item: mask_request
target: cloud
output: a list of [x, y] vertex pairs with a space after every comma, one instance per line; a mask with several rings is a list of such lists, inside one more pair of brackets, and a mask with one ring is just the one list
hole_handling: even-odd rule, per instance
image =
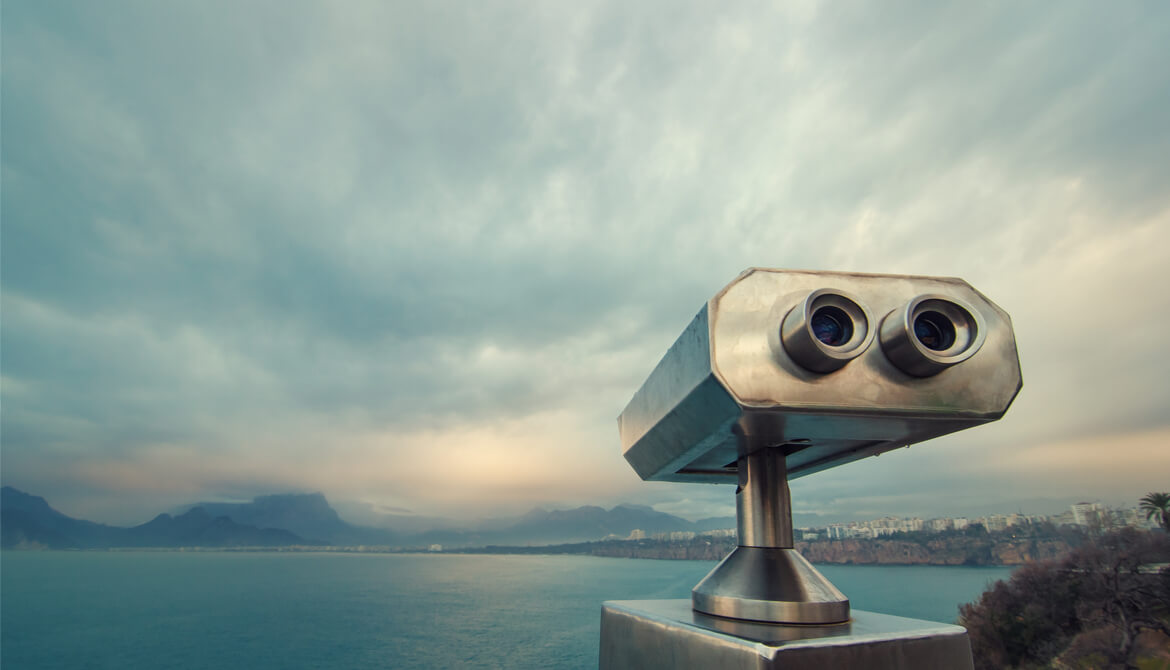
[[[697, 516], [704, 503], [725, 510], [730, 490], [638, 483], [620, 458], [612, 419], [704, 301], [744, 268], [752, 265], [962, 275], [1014, 315], [1025, 378], [1024, 391], [1003, 423], [949, 439], [936, 457], [890, 457], [906, 469], [862, 463], [798, 482], [810, 509], [855, 509], [837, 490], [908, 486], [906, 471], [946, 473], [954, 492], [1008, 500], [1019, 491], [963, 459], [1013, 462], [1024, 476], [1044, 477], [1039, 459], [1012, 460], [1071, 440], [1155, 433], [1166, 427], [1169, 366], [1152, 345], [1170, 325], [1160, 272], [1170, 226], [1168, 102], [1170, 77], [1163, 65], [1169, 12], [1156, 2], [1118, 7], [899, 2], [878, 7], [791, 3], [777, 8], [598, 3], [570, 7], [350, 4], [212, 4], [184, 6], [8, 3], [3, 29], [3, 393], [4, 479], [72, 507], [122, 518], [161, 503], [299, 489], [413, 510], [637, 500]], [[1069, 496], [1130, 497], [1126, 477], [1069, 477]]]

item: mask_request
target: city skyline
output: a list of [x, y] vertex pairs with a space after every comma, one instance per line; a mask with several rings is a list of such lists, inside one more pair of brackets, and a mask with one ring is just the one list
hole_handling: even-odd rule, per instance
[[1170, 241], [1170, 71], [1165, 68], [1170, 9], [1162, 3], [1031, 5], [910, 2], [850, 8], [803, 1], [774, 7], [599, 3], [581, 6], [352, 3], [163, 5], [7, 2], [2, 25], [3, 236], [0, 290], [0, 482], [46, 498], [67, 514], [109, 523], [142, 522], [142, 515], [198, 501], [242, 500], [263, 494], [320, 491], [348, 514], [503, 515], [541, 506], [644, 504], [688, 518], [734, 514], [734, 487], [641, 482], [622, 458], [614, 419], [704, 302], [748, 266], [961, 276], [1013, 316], [1024, 386], [1004, 420], [793, 481], [795, 515], [903, 515], [1056, 506], [1086, 498], [1117, 504], [1170, 488], [1170, 359], [1149, 346], [1170, 328], [1170, 294], [1160, 289]]

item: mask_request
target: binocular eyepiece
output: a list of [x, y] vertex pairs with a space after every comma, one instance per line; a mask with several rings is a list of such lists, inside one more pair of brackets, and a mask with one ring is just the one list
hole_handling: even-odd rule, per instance
[[875, 323], [870, 310], [855, 297], [843, 291], [828, 288], [814, 290], [788, 312], [781, 327], [781, 339], [785, 353], [806, 370], [824, 374], [834, 372], [865, 352], [877, 335], [885, 355], [899, 370], [917, 377], [929, 377], [973, 356], [983, 344], [986, 334], [977, 312], [956, 299], [934, 294], [920, 295], [885, 315], [879, 325]]

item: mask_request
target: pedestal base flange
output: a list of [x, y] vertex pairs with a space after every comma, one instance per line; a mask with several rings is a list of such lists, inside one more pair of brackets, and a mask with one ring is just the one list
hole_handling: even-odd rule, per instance
[[849, 622], [828, 626], [801, 626], [768, 624], [729, 620], [694, 612], [688, 599], [647, 601], [614, 601], [603, 603], [601, 624], [600, 670], [644, 669], [649, 670], [717, 668], [734, 670], [782, 668], [786, 670], [917, 670], [925, 667], [937, 670], [973, 670], [968, 634], [963, 627], [855, 610]]
[[692, 591], [693, 608], [702, 613], [734, 619], [787, 624], [830, 624], [848, 621], [850, 617], [849, 600], [794, 549], [739, 546], [725, 558]]

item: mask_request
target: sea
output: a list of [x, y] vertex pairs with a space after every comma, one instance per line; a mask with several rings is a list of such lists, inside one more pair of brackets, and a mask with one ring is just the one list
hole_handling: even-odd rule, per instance
[[[715, 563], [573, 556], [332, 553], [160, 552], [29, 552], [0, 552], [0, 662], [5, 670], [76, 668], [596, 668], [598, 657], [600, 607], [604, 600], [684, 598]], [[817, 566], [850, 599], [853, 608], [954, 623], [958, 605], [975, 599], [994, 581], [1010, 577], [1010, 567]]]

